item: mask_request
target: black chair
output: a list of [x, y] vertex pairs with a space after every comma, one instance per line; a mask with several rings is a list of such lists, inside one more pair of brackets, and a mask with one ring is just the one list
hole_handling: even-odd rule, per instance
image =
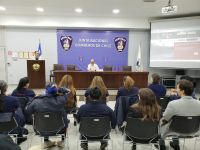
[[124, 130], [125, 136], [124, 134], [123, 145], [123, 150], [124, 148], [125, 142], [136, 144], [136, 143], [145, 144], [154, 144], [159, 145], [159, 143], [158, 143], [160, 135], [159, 134], [159, 122], [157, 121], [147, 120], [143, 120], [140, 118], [134, 118], [128, 117], [126, 121], [127, 123]]
[[106, 65], [103, 67], [103, 71], [112, 71], [112, 66]]
[[132, 71], [132, 67], [130, 66], [122, 66], [122, 71], [127, 72], [131, 72]]
[[[39, 135], [40, 137], [49, 136], [58, 136], [65, 137], [65, 132], [64, 134], [63, 130], [65, 127], [64, 119], [63, 118], [61, 112], [38, 112], [33, 114], [33, 128], [36, 133], [36, 135]], [[68, 149], [69, 149], [68, 136], [66, 136]]]
[[52, 82], [51, 80], [52, 78], [54, 83], [55, 82], [55, 78], [54, 71], [59, 70], [64, 70], [64, 68], [62, 64], [53, 64], [53, 70], [50, 70], [50, 82]]
[[[80, 125], [79, 129], [80, 135], [80, 141], [83, 142], [88, 142], [103, 141], [108, 142], [110, 139], [112, 143], [112, 149], [113, 147], [113, 143], [111, 139], [110, 138], [109, 133], [111, 132], [111, 128], [110, 121], [109, 117], [82, 117], [80, 120]], [[77, 145], [77, 149], [79, 149], [79, 140], [76, 141], [78, 141]]]
[[[183, 149], [185, 145], [185, 139], [188, 138], [192, 138], [197, 137], [200, 135], [198, 134], [200, 123], [200, 116], [173, 116], [169, 127], [169, 131], [171, 131], [165, 136], [170, 137], [179, 138], [183, 138], [184, 140]], [[194, 150], [196, 146], [196, 141], [195, 139]]]
[[66, 69], [68, 70], [66, 71], [76, 71], [76, 65], [67, 65]]
[[165, 96], [161, 97], [157, 97], [157, 101], [161, 108], [162, 112], [164, 112], [170, 100], [169, 96]]
[[17, 143], [17, 133], [13, 132], [18, 128], [18, 124], [12, 113], [0, 113], [0, 133], [2, 134], [6, 134], [13, 137], [14, 138], [14, 142]]

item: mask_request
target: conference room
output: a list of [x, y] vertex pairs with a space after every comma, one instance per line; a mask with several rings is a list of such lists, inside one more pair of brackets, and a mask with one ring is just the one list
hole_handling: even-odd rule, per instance
[[[0, 84], [1, 89], [0, 96], [0, 100], [4, 101], [4, 96], [15, 96], [18, 104], [15, 109], [19, 107], [22, 114], [25, 119], [25, 123], [21, 126], [26, 129], [29, 134], [21, 136], [25, 139], [17, 141], [18, 134], [14, 136], [10, 135], [14, 144], [17, 143], [19, 149], [24, 150], [51, 149], [49, 150], [66, 149], [111, 149], [122, 150], [137, 149], [137, 150], [162, 148], [159, 138], [152, 143], [148, 142], [135, 141], [131, 138], [128, 140], [124, 138], [129, 127], [126, 123], [129, 119], [128, 114], [129, 109], [138, 104], [142, 96], [143, 90], [150, 89], [154, 92], [156, 103], [160, 108], [161, 113], [160, 120], [168, 109], [168, 104], [183, 97], [180, 95], [182, 81], [189, 80], [192, 85], [192, 93], [187, 95], [199, 101], [200, 95], [200, 0], [194, 0], [187, 1], [175, 0], [126, 0], [122, 1], [116, 0], [104, 0], [100, 1], [62, 0], [56, 1], [48, 0], [1, 0], [0, 5]], [[63, 96], [67, 99], [74, 99], [74, 103], [73, 108], [66, 111], [68, 122], [63, 124], [66, 130], [64, 137], [64, 142], [59, 138], [44, 136], [35, 135], [34, 128], [35, 126], [32, 115], [32, 106], [28, 104], [42, 96], [46, 99], [45, 95], [51, 94], [56, 91], [59, 97]], [[109, 126], [109, 139], [106, 135], [107, 140], [87, 141], [79, 138], [81, 127], [80, 113], [84, 107], [88, 107], [93, 99], [99, 99], [103, 101], [105, 112], [113, 111], [116, 121], [116, 127]], [[165, 142], [166, 149], [184, 149], [186, 150], [199, 149], [200, 143], [197, 138], [181, 138], [178, 140], [163, 136], [159, 131], [160, 140]], [[151, 86], [156, 78], [159, 85], [164, 87], [164, 95], [158, 96]], [[14, 91], [18, 90], [23, 81], [24, 87], [28, 89], [28, 100], [26, 96], [16, 96]], [[125, 94], [120, 96], [122, 89], [126, 87], [126, 82], [129, 82], [133, 88], [132, 95]], [[0, 114], [0, 130], [2, 130], [1, 124], [4, 122], [5, 117]], [[10, 111], [5, 111], [3, 101], [0, 108], [1, 112], [7, 113]], [[174, 141], [179, 141], [178, 148], [172, 146]], [[48, 140], [52, 142], [50, 147], [44, 145]], [[97, 98], [94, 93], [98, 94], [99, 89], [102, 95]], [[70, 83], [72, 86], [63, 85], [65, 81]], [[195, 117], [199, 115], [190, 114], [188, 117]], [[96, 116], [92, 121], [98, 120], [100, 116]], [[144, 131], [149, 131], [148, 127], [141, 130]], [[101, 86], [97, 86], [97, 82], [101, 82]], [[91, 133], [97, 133], [96, 129]], [[56, 141], [53, 146], [52, 141]], [[66, 118], [61, 115], [57, 116]], [[17, 119], [18, 126], [20, 125]], [[45, 123], [48, 125], [52, 123]]]

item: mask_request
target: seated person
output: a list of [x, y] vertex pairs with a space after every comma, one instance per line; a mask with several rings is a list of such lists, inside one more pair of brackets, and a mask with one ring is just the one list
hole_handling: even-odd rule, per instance
[[[178, 91], [175, 89], [171, 89], [169, 98], [171, 99], [169, 100], [176, 100], [182, 98], [178, 95]], [[191, 76], [183, 75], [185, 76], [181, 76], [180, 79], [180, 80], [184, 80], [183, 79], [190, 81], [194, 86], [193, 78], [189, 77]], [[192, 96], [194, 99], [197, 99], [195, 93], [194, 89], [193, 91]]]
[[[130, 108], [127, 116], [130, 117], [136, 118], [140, 118], [144, 120], [146, 120], [159, 121], [161, 116], [161, 109], [156, 100], [156, 97], [154, 93], [151, 89], [145, 88], [143, 88], [139, 90], [139, 99], [138, 103], [132, 105]], [[132, 150], [136, 150], [136, 144], [134, 143], [132, 147]]]
[[[89, 101], [89, 103], [82, 105], [79, 109], [79, 110], [77, 114], [77, 121], [80, 122], [81, 117], [102, 117], [107, 116], [109, 117], [111, 121], [111, 125], [113, 129], [115, 128], [116, 124], [116, 118], [112, 109], [106, 105], [101, 103], [100, 101], [101, 93], [100, 89], [97, 87], [93, 87], [95, 88], [91, 88], [90, 93], [91, 101]], [[81, 142], [81, 147], [85, 150], [89, 149], [88, 148], [88, 143], [83, 142], [82, 144]], [[101, 142], [101, 150], [103, 150], [107, 147], [108, 143], [106, 142]]]
[[[68, 124], [67, 115], [65, 111], [65, 106], [67, 99], [67, 95], [68, 91], [65, 89], [58, 89], [55, 83], [49, 83], [46, 87], [46, 94], [34, 98], [32, 102], [28, 104], [26, 109], [28, 113], [33, 114], [37, 112], [61, 112], [64, 120], [65, 126], [65, 127], [62, 132], [62, 133], [66, 133], [66, 128], [67, 130]], [[51, 146], [55, 145], [55, 142], [51, 142], [49, 139], [49, 137], [44, 137], [44, 143], [43, 148], [51, 147]], [[58, 146], [63, 147], [64, 147], [64, 142], [65, 136], [64, 138], [63, 136], [61, 141], [57, 143]], [[58, 94], [59, 91], [64, 94]]]
[[134, 97], [138, 95], [139, 88], [134, 86], [135, 81], [129, 76], [124, 76], [123, 80], [123, 84], [124, 86], [119, 88], [117, 92], [117, 94], [116, 99], [117, 99], [121, 96], [125, 96]]
[[[64, 75], [61, 80], [59, 84], [59, 87], [62, 88], [67, 88], [71, 91], [68, 95], [66, 105], [65, 103], [66, 112], [68, 113], [72, 113], [73, 111], [74, 119], [76, 119], [77, 103], [76, 93], [76, 89], [74, 87], [73, 80], [71, 75]], [[74, 121], [74, 125], [76, 125], [76, 121]]]
[[90, 95], [91, 88], [97, 87], [99, 88], [101, 92], [101, 96], [100, 99], [102, 102], [102, 103], [106, 104], [107, 100], [107, 98], [109, 95], [108, 91], [101, 76], [94, 76], [94, 77], [91, 83], [89, 88], [86, 90], [85, 95], [86, 99], [86, 103], [91, 100]]
[[[177, 116], [200, 116], [200, 101], [194, 100], [192, 97], [193, 90], [193, 85], [190, 81], [183, 79], [182, 81], [181, 79], [177, 86], [177, 90], [176, 90], [181, 97], [180, 99], [173, 101], [169, 102], [169, 103], [163, 114], [163, 118], [161, 120], [161, 133], [164, 138], [170, 131], [169, 129], [171, 118], [176, 115]], [[176, 142], [172, 141], [171, 143], [170, 141], [170, 146], [172, 146], [175, 150], [179, 150], [180, 149], [179, 144], [176, 140]]]
[[16, 89], [13, 91], [11, 95], [13, 96], [22, 97], [35, 97], [35, 94], [33, 90], [31, 89], [29, 89], [29, 81], [28, 77], [23, 77], [25, 78], [21, 78]]
[[14, 143], [11, 137], [7, 135], [0, 134], [0, 146], [1, 150], [21, 150], [21, 149], [18, 145]]
[[0, 113], [5, 113], [10, 112], [8, 113], [13, 113], [16, 120], [19, 126], [18, 127], [16, 130], [12, 131], [12, 133], [16, 133], [18, 137], [17, 140], [17, 144], [19, 144], [23, 142], [28, 138], [24, 137], [23, 138], [23, 134], [28, 134], [28, 130], [22, 127], [25, 125], [25, 120], [23, 115], [19, 107], [18, 99], [15, 97], [11, 96], [7, 96], [6, 94], [7, 88], [8, 86], [6, 82], [2, 80], [0, 80]]
[[94, 59], [91, 59], [90, 64], [88, 64], [87, 70], [90, 71], [98, 71], [99, 69], [98, 65], [95, 63]]
[[161, 84], [160, 81], [160, 77], [157, 73], [153, 73], [155, 74], [152, 74], [152, 82], [153, 80], [152, 84], [151, 84], [147, 87], [152, 90], [156, 96], [157, 98], [162, 97], [166, 95], [166, 87]]

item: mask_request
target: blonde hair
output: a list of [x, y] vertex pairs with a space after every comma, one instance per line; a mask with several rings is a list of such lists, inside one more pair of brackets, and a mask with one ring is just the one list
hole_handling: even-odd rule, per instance
[[143, 115], [143, 119], [145, 120], [149, 119], [155, 121], [153, 120], [159, 121], [161, 113], [161, 109], [156, 100], [156, 97], [154, 93], [151, 89], [147, 88], [141, 88], [139, 91], [139, 98], [140, 98], [138, 103], [131, 106], [131, 107], [140, 111]]
[[71, 94], [68, 95], [68, 99], [66, 103], [66, 106], [69, 107], [73, 107], [73, 106], [75, 102], [74, 96], [76, 95], [76, 89], [74, 88], [72, 76], [70, 75], [64, 75], [61, 80], [59, 84], [59, 87], [64, 87], [70, 89], [71, 93], [70, 91]]
[[129, 90], [134, 86], [135, 81], [129, 76], [125, 76], [123, 80], [124, 84], [124, 87]]
[[107, 91], [107, 89], [101, 76], [94, 76], [94, 77], [90, 85], [90, 88], [98, 87], [100, 89], [101, 93], [101, 98], [104, 97], [106, 97]]

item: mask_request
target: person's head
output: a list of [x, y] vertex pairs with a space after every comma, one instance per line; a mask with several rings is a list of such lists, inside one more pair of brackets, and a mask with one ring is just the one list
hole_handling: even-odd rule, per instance
[[59, 87], [65, 87], [71, 89], [72, 86], [73, 88], [73, 80], [71, 75], [64, 75], [61, 80], [59, 84]]
[[94, 76], [94, 77], [91, 83], [90, 88], [98, 87], [100, 89], [102, 96], [105, 96], [107, 92], [107, 89], [101, 76]]
[[93, 87], [95, 88], [91, 88], [90, 92], [90, 96], [92, 100], [99, 100], [101, 96], [101, 92], [99, 88], [97, 87]]
[[160, 82], [160, 77], [157, 73], [153, 73], [155, 74], [152, 74], [152, 80], [153, 84], [159, 84]]
[[189, 82], [193, 82], [193, 78], [189, 76], [185, 75], [183, 76], [182, 77], [181, 75], [180, 80], [186, 79], [185, 80], [191, 81]]
[[130, 76], [125, 76], [123, 79], [123, 83], [125, 88], [129, 90], [133, 87], [135, 82], [134, 81]]
[[90, 60], [90, 62], [93, 66], [95, 62], [93, 58]]
[[29, 86], [29, 81], [28, 77], [24, 77], [20, 79], [18, 84], [17, 89], [18, 90], [25, 88], [28, 88]]
[[56, 95], [58, 91], [57, 86], [55, 83], [50, 83], [46, 85], [46, 93], [52, 95]]
[[156, 99], [156, 97], [154, 93], [151, 89], [147, 88], [141, 88], [139, 91], [139, 100], [138, 104], [133, 105], [133, 107], [135, 107], [139, 109], [142, 113], [143, 115], [143, 119], [147, 119], [158, 120], [160, 119], [160, 107], [157, 102]]
[[0, 80], [0, 96], [3, 95], [5, 95], [6, 92], [8, 87], [7, 83], [3, 80]]
[[178, 95], [183, 96], [192, 96], [193, 90], [194, 90], [193, 85], [193, 83], [192, 82], [185, 79], [181, 79], [183, 80], [180, 80], [177, 86], [177, 89]]

